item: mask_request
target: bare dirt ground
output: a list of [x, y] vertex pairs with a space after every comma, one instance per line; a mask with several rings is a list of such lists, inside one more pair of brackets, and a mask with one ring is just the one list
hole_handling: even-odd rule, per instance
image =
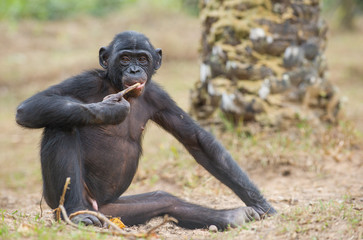
[[[198, 57], [199, 21], [179, 13], [165, 11], [161, 9], [143, 9], [142, 17], [135, 15], [135, 8], [101, 19], [87, 17], [59, 22], [38, 22], [0, 23], [0, 109], [0, 167], [0, 239], [52, 239], [56, 238], [73, 239], [104, 239], [108, 236], [86, 233], [54, 222], [50, 210], [43, 201], [43, 215], [40, 217], [41, 179], [38, 148], [41, 131], [22, 129], [15, 124], [14, 118], [15, 108], [22, 100], [47, 87], [85, 69], [98, 66], [97, 53], [99, 47], [108, 44], [115, 33], [128, 29], [140, 31], [148, 35], [155, 46], [163, 48], [165, 60], [161, 69], [155, 77], [184, 109], [188, 110], [189, 90], [198, 78]], [[363, 168], [362, 135], [358, 130], [363, 131], [363, 93], [363, 71], [361, 65], [363, 46], [363, 28], [351, 33], [331, 30], [327, 51], [331, 80], [340, 87], [342, 96], [346, 99], [344, 107], [347, 117], [336, 127], [320, 127], [304, 125], [294, 126], [287, 132], [263, 132], [253, 136], [214, 132], [236, 160], [247, 172], [278, 211], [278, 215], [234, 229], [216, 233], [205, 230], [186, 230], [169, 223], [156, 231], [158, 237], [165, 239], [363, 239]], [[126, 194], [131, 194], [157, 190], [164, 190], [190, 201], [217, 208], [228, 208], [241, 206], [241, 201], [228, 189], [217, 181], [196, 163], [174, 139], [152, 124], [147, 130], [144, 143], [144, 155], [140, 163], [140, 167], [132, 185]], [[159, 223], [162, 219], [155, 219], [144, 225], [127, 228], [140, 232], [146, 231]]]

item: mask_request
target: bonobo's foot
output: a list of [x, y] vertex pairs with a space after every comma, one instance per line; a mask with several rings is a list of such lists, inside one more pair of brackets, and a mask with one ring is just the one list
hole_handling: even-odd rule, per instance
[[257, 212], [261, 217], [262, 218], [268, 217], [277, 214], [277, 211], [270, 205], [266, 202], [264, 203], [266, 204], [263, 204], [256, 206], [253, 207], [256, 212], [257, 210]]
[[100, 220], [95, 216], [88, 214], [82, 214], [75, 216], [70, 220], [74, 223], [77, 224], [81, 223], [87, 226], [92, 225], [99, 227], [101, 227], [103, 226]]
[[260, 220], [260, 215], [251, 207], [242, 207], [231, 210], [230, 211], [229, 216], [230, 226], [233, 227], [237, 227], [242, 225], [248, 222], [255, 220]]

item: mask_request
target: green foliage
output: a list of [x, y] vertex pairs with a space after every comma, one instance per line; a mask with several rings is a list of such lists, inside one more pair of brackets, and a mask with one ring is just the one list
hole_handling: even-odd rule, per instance
[[218, 114], [220, 119], [221, 119], [223, 126], [224, 129], [228, 132], [234, 133], [237, 135], [235, 136], [243, 137], [247, 137], [243, 135], [247, 134], [246, 133], [244, 130], [243, 120], [241, 119], [236, 123], [233, 122], [235, 121], [226, 115], [221, 111], [219, 111]]
[[197, 16], [199, 13], [199, 1], [197, 0], [182, 0], [183, 8], [185, 11], [192, 15]]
[[328, 13], [328, 15], [332, 15], [336, 20], [335, 24], [339, 26], [341, 29], [348, 30], [354, 30], [356, 26], [355, 25], [355, 20], [358, 15], [358, 14], [362, 14], [363, 10], [363, 1], [361, 0], [323, 0], [323, 12]]
[[[333, 10], [337, 8], [341, 5], [344, 0], [322, 0], [323, 6], [323, 10], [324, 10], [328, 11]], [[359, 0], [352, 0], [351, 2], [355, 3], [359, 9], [363, 10], [363, 1]], [[357, 8], [356, 10], [358, 10]]]
[[147, 0], [149, 1], [141, 0], [83, 0], [81, 1], [73, 0], [3, 0], [0, 3], [0, 19], [8, 19], [12, 20], [27, 19], [50, 20], [57, 20], [79, 15], [80, 14], [88, 14], [96, 16], [102, 16], [108, 13], [121, 8], [128, 4], [134, 4], [144, 2], [162, 8], [181, 10], [185, 11], [193, 15], [197, 15], [199, 11], [198, 6], [198, 0]]
[[135, 2], [135, 0], [84, 0], [80, 1], [72, 0], [31, 0], [33, 1], [25, 0], [2, 0], [0, 4], [0, 19], [10, 19], [14, 20], [28, 18], [32, 18], [42, 20], [55, 20], [77, 15], [78, 14], [90, 14], [100, 16], [118, 8], [127, 3]]

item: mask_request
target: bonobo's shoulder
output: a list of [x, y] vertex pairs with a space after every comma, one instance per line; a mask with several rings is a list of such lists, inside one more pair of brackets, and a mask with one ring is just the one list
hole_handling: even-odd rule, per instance
[[160, 109], [163, 108], [168, 107], [171, 103], [172, 105], [176, 104], [174, 102], [167, 92], [158, 84], [152, 81], [151, 81], [146, 88], [144, 97], [147, 102], [151, 104]]
[[145, 92], [145, 97], [148, 98], [159, 98], [159, 101], [161, 97], [162, 98], [171, 99], [171, 98], [168, 93], [164, 90], [162, 86], [159, 85], [159, 84], [152, 81], [148, 84], [148, 85]]
[[78, 75], [74, 76], [73, 76], [65, 80], [60, 84], [65, 85], [78, 85], [76, 86], [85, 85], [90, 85], [99, 84], [105, 80], [106, 79], [106, 75], [105, 71], [96, 69], [94, 70], [92, 70], [86, 71]]
[[167, 94], [165, 90], [164, 90], [162, 86], [161, 86], [157, 83], [152, 80], [149, 80], [151, 81], [147, 84], [146, 91], [147, 94], [145, 95], [153, 94], [162, 95]]
[[95, 69], [91, 70], [85, 71], [77, 76], [80, 78], [91, 80], [100, 79], [105, 79], [106, 77], [106, 71], [104, 70], [98, 69]]
[[79, 91], [83, 93], [90, 92], [88, 91], [93, 92], [97, 89], [104, 88], [106, 83], [105, 78], [106, 80], [105, 72], [101, 70], [90, 70], [77, 75], [73, 76], [65, 80], [58, 84], [51, 87], [49, 88], [51, 89], [58, 90], [62, 93], [66, 95], [69, 94], [75, 94], [79, 92]]

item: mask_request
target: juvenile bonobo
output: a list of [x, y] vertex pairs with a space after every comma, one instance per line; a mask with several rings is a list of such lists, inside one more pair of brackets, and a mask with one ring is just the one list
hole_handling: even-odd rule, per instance
[[[16, 118], [17, 123], [27, 128], [44, 128], [41, 146], [41, 161], [45, 202], [52, 208], [57, 208], [67, 176], [71, 178], [70, 187], [66, 194], [65, 205], [68, 214], [87, 209], [118, 217], [127, 225], [141, 224], [154, 217], [167, 214], [177, 219], [180, 226], [188, 228], [202, 228], [214, 225], [221, 229], [240, 225], [253, 219], [259, 220], [264, 214], [272, 214], [276, 212], [229, 154], [213, 136], [198, 125], [181, 109], [176, 104], [164, 90], [151, 80], [152, 76], [161, 65], [162, 59], [162, 50], [153, 47], [146, 36], [137, 32], [129, 31], [117, 34], [109, 46], [99, 49], [99, 63], [105, 69], [88, 71], [64, 81], [32, 96], [18, 106]], [[184, 201], [168, 193], [160, 191], [129, 196], [121, 196], [129, 186], [135, 174], [142, 151], [141, 142], [144, 127], [150, 119], [177, 138], [195, 159], [201, 165], [223, 183], [233, 190], [247, 206], [231, 209], [215, 210]], [[82, 222], [87, 225], [101, 226], [101, 221], [92, 215], [84, 214], [71, 219], [76, 223]], [[140, 84], [137, 88], [124, 96], [116, 93], [136, 83]]]

